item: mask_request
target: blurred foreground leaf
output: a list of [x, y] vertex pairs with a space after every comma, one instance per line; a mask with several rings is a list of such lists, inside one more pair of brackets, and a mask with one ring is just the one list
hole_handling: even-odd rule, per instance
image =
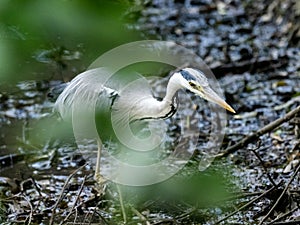
[[[130, 32], [126, 29], [122, 20], [124, 14], [130, 6], [129, 3], [121, 1], [110, 1], [106, 0], [88, 1], [81, 0], [69, 1], [58, 0], [48, 1], [30, 0], [24, 1], [12, 0], [10, 1], [1, 1], [0, 6], [0, 58], [1, 64], [0, 68], [1, 80], [12, 81], [17, 81], [29, 79], [43, 79], [52, 78], [53, 75], [71, 73], [72, 76], [84, 69], [96, 58], [106, 51], [123, 43], [136, 39], [135, 35]], [[54, 58], [58, 61], [63, 59], [66, 67], [57, 67], [61, 61], [57, 64], [52, 62], [42, 62], [36, 59], [42, 51], [51, 51], [58, 48], [66, 49], [62, 54], [62, 58], [58, 53]], [[63, 58], [68, 51], [73, 52], [79, 51], [78, 57], [68, 58]]]

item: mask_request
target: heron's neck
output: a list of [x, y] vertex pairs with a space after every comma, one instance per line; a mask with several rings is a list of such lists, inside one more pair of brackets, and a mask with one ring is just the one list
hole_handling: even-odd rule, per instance
[[165, 97], [161, 100], [161, 101], [154, 98], [142, 100], [141, 103], [141, 111], [140, 116], [136, 116], [142, 119], [163, 119], [171, 117], [176, 111], [177, 109], [177, 104], [176, 99], [174, 99], [176, 92], [182, 87], [175, 82], [174, 81], [171, 77], [168, 83]]
[[166, 104], [170, 103], [174, 101], [174, 97], [176, 93], [180, 88], [181, 90], [181, 85], [177, 82], [175, 81], [177, 80], [173, 78], [175, 78], [174, 75], [170, 78], [170, 79], [167, 86], [166, 94], [163, 100], [161, 100], [163, 101], [161, 102]]

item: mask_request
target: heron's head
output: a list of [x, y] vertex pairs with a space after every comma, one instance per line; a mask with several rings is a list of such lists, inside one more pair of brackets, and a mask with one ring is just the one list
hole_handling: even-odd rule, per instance
[[186, 89], [207, 100], [208, 101], [213, 102], [219, 105], [229, 111], [235, 113], [235, 110], [228, 104], [211, 88], [207, 79], [203, 72], [199, 70], [190, 68], [185, 68], [176, 73], [176, 77], [180, 84], [180, 86]]

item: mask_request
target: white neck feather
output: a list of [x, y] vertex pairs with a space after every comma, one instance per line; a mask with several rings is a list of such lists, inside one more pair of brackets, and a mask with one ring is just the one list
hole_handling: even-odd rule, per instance
[[139, 110], [138, 108], [137, 114], [136, 116], [141, 119], [146, 118], [167, 118], [173, 115], [174, 111], [175, 109], [176, 111], [177, 106], [173, 104], [174, 102], [174, 97], [177, 91], [182, 88], [182, 84], [179, 82], [177, 82], [181, 79], [178, 79], [179, 74], [175, 73], [170, 79], [167, 86], [166, 94], [162, 101], [160, 101], [152, 97], [153, 98], [147, 98], [143, 100], [141, 100]]
[[[176, 109], [176, 103], [174, 106], [174, 96], [179, 89], [183, 87], [180, 80], [179, 74], [175, 73], [170, 79], [167, 86], [166, 94], [162, 101], [155, 99], [150, 93], [145, 95], [141, 92], [140, 98], [136, 101], [131, 101], [127, 99], [126, 100], [122, 99], [116, 100], [115, 108], [115, 112], [118, 114], [119, 120], [125, 122], [123, 121], [129, 114], [129, 121], [132, 121], [144, 119], [152, 119], [167, 118], [171, 116], [175, 113]], [[127, 112], [125, 112], [123, 107], [119, 105], [126, 105]], [[117, 109], [123, 109], [122, 111]]]

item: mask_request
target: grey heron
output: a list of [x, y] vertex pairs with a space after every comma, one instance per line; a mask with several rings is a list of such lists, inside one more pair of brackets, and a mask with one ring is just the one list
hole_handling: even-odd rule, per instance
[[[170, 117], [176, 112], [177, 106], [175, 96], [178, 90], [185, 89], [206, 100], [215, 103], [229, 111], [235, 114], [235, 110], [220, 97], [210, 86], [208, 80], [203, 72], [197, 69], [191, 68], [185, 68], [175, 72], [170, 76], [166, 90], [165, 97], [160, 100], [154, 97], [150, 89], [137, 85], [133, 85], [125, 91], [122, 91], [122, 85], [117, 81], [110, 78], [105, 68], [97, 68], [80, 74], [67, 84], [65, 88], [56, 100], [55, 107], [63, 119], [65, 119], [72, 115], [72, 108], [76, 104], [80, 107], [88, 107], [88, 102], [97, 101], [96, 108], [96, 112], [104, 112], [106, 115], [112, 112], [118, 112], [120, 116], [118, 117], [121, 121], [130, 110], [131, 113], [128, 122], [139, 120], [152, 119], [165, 119]], [[98, 153], [94, 179], [101, 184], [100, 165], [100, 158], [102, 146], [100, 137], [98, 140]], [[108, 121], [99, 121], [103, 124], [103, 130]], [[102, 127], [100, 127], [100, 132]]]

